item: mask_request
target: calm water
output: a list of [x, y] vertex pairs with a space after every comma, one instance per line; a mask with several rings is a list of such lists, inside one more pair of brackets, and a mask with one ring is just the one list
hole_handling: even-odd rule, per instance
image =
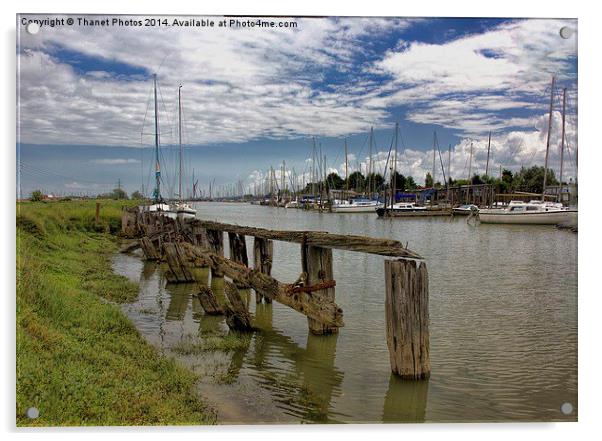
[[[166, 285], [160, 267], [133, 256], [115, 256], [115, 269], [141, 284], [139, 300], [123, 308], [144, 336], [162, 352], [177, 359], [203, 375], [199, 389], [217, 408], [221, 423], [278, 422], [346, 422], [551, 421], [576, 420], [577, 408], [577, 234], [545, 226], [467, 225], [465, 218], [447, 219], [437, 218], [382, 220], [371, 214], [326, 214], [239, 204], [198, 203], [198, 217], [230, 223], [278, 229], [302, 229], [395, 238], [425, 257], [430, 275], [430, 337], [432, 376], [427, 382], [404, 382], [391, 375], [384, 327], [384, 257], [334, 250], [334, 274], [337, 282], [336, 301], [344, 310], [345, 325], [336, 336], [319, 337], [309, 334], [306, 317], [282, 305], [256, 305], [251, 293], [250, 308], [261, 331], [250, 337], [242, 349], [231, 352], [212, 352], [183, 356], [173, 351], [174, 345], [200, 341], [229, 332], [222, 318], [205, 317], [190, 285]], [[273, 276], [286, 283], [295, 280], [301, 271], [299, 245], [275, 242]], [[561, 413], [560, 406], [567, 401], [573, 404], [574, 412], [568, 416]]]

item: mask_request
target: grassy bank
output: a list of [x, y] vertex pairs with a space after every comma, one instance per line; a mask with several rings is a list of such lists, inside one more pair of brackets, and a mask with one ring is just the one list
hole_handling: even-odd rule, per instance
[[[17, 207], [17, 384], [16, 389], [17, 425], [138, 425], [161, 424], [204, 424], [212, 422], [213, 417], [193, 390], [195, 378], [192, 373], [161, 357], [142, 338], [116, 305], [108, 302], [121, 302], [134, 299], [137, 294], [137, 286], [112, 272], [110, 258], [118, 248], [115, 233], [119, 232], [122, 201], [101, 201], [100, 222], [95, 224], [95, 201], [19, 203]], [[29, 407], [39, 408], [39, 417], [31, 420], [24, 415]]]

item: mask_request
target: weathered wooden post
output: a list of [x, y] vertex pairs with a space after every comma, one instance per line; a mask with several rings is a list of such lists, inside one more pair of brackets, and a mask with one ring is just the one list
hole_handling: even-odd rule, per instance
[[196, 281], [191, 269], [192, 265], [191, 264], [189, 258], [181, 248], [178, 243], [168, 242], [163, 245], [164, 254], [170, 270], [166, 274], [167, 280], [172, 283], [188, 283]]
[[95, 225], [98, 226], [99, 224], [100, 205], [100, 203], [98, 202], [96, 202], [95, 219]]
[[226, 316], [226, 322], [230, 329], [245, 331], [249, 331], [253, 330], [250, 314], [244, 301], [243, 301], [237, 288], [234, 284], [226, 281], [224, 284], [226, 297], [227, 297], [228, 303], [224, 308], [224, 312]]
[[[246, 244], [245, 236], [240, 234], [228, 232], [229, 246], [230, 256], [230, 260], [234, 261], [248, 267], [248, 256]], [[234, 281], [238, 288], [248, 288], [248, 286], [242, 283]]]
[[405, 379], [424, 379], [430, 377], [429, 339], [428, 271], [424, 262], [418, 263], [414, 260], [399, 259], [401, 260], [385, 260], [386, 295], [385, 308], [387, 341], [392, 372]]
[[[324, 248], [303, 244], [301, 245], [302, 253], [302, 265], [303, 271], [307, 276], [306, 284], [310, 286], [333, 280], [333, 269], [332, 250], [329, 248]], [[338, 328], [328, 326], [313, 319], [308, 317], [308, 325], [311, 332], [318, 335], [338, 332]], [[334, 302], [335, 296], [335, 288], [331, 287], [325, 289], [317, 290], [311, 293], [312, 296], [328, 299]]]
[[157, 248], [151, 240], [148, 237], [144, 236], [140, 240], [140, 245], [143, 252], [145, 256], [146, 260], [159, 261], [161, 260], [161, 255]]
[[[223, 232], [218, 230], [212, 230], [206, 229], [208, 243], [210, 250], [222, 258], [224, 255]], [[213, 278], [219, 277], [222, 278], [224, 273], [219, 270], [212, 267], [211, 273]]]
[[[272, 262], [273, 256], [273, 241], [266, 239], [254, 237], [253, 251], [254, 255], [254, 268], [264, 274], [271, 275]], [[273, 301], [268, 297], [264, 297], [261, 292], [256, 291], [256, 303], [261, 303], [262, 299], [264, 299], [265, 303], [270, 303]]]
[[201, 285], [200, 290], [197, 296], [203, 309], [207, 315], [220, 315], [224, 314], [223, 307], [219, 303], [217, 298], [213, 292], [210, 287]]

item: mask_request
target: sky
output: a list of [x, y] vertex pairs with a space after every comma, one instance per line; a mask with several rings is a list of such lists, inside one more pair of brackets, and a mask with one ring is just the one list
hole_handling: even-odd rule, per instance
[[[189, 193], [194, 174], [199, 190], [207, 192], [210, 181], [217, 192], [234, 188], [257, 189], [272, 165], [278, 178], [284, 161], [287, 184], [309, 182], [313, 142], [325, 158], [325, 169], [345, 175], [344, 142], [348, 145], [349, 172], [369, 169], [369, 129], [374, 128], [372, 164], [382, 174], [393, 140], [395, 122], [399, 122], [398, 171], [423, 184], [426, 172], [432, 172], [435, 132], [441, 156], [436, 152], [435, 179], [441, 181], [449, 166], [452, 178], [467, 178], [469, 172], [484, 174], [486, 168], [489, 131], [491, 135], [489, 174], [498, 175], [500, 166], [515, 171], [524, 166], [543, 165], [546, 148], [550, 94], [553, 98], [549, 164], [558, 174], [563, 89], [567, 88], [565, 180], [575, 179], [577, 142], [577, 20], [569, 19], [338, 18], [279, 18], [271, 21], [295, 22], [295, 27], [80, 26], [67, 26], [42, 26], [38, 34], [28, 34], [21, 20], [69, 17], [29, 15], [18, 17], [17, 64], [18, 68], [17, 161], [18, 185], [24, 197], [36, 188], [52, 194], [97, 194], [121, 185], [125, 190], [151, 192], [154, 142], [153, 73], [158, 74], [159, 118], [164, 196], [173, 196], [176, 189], [178, 127], [177, 94], [181, 84], [185, 194]], [[141, 17], [85, 16], [89, 19], [145, 20]], [[166, 16], [167, 23], [192, 18]], [[204, 17], [217, 23], [223, 17]], [[468, 164], [472, 144], [473, 162]], [[552, 92], [552, 76], [557, 82]]]

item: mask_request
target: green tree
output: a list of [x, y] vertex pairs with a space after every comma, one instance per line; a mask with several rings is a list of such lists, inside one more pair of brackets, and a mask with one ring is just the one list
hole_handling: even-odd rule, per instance
[[327, 176], [326, 181], [327, 188], [332, 189], [343, 189], [345, 184], [345, 182], [336, 172], [332, 172]]
[[33, 190], [30, 196], [31, 201], [35, 201], [34, 202], [43, 200], [43, 193], [39, 190]]
[[360, 172], [359, 171], [355, 171], [349, 175], [349, 188], [359, 192], [363, 191], [365, 187], [365, 179], [364, 175]]
[[480, 185], [486, 183], [481, 178], [479, 175], [475, 174], [471, 179], [471, 184], [474, 185]]
[[368, 190], [371, 188], [375, 191], [377, 191], [381, 188], [382, 188], [384, 183], [384, 179], [382, 175], [377, 173], [371, 173], [366, 176], [366, 186]]
[[131, 195], [131, 199], [136, 200], [138, 200], [145, 199], [143, 195], [138, 191], [134, 191]]
[[418, 187], [412, 176], [408, 176], [407, 178], [406, 176], [405, 186], [405, 190], [414, 190]]
[[128, 199], [128, 195], [127, 194], [123, 189], [119, 188], [115, 188], [112, 192], [112, 199]]
[[[513, 183], [513, 188], [517, 190], [538, 193], [542, 193], [543, 189], [544, 171], [544, 167], [536, 166], [528, 168], [523, 168], [514, 176]], [[554, 171], [549, 169], [547, 173], [547, 185], [551, 186], [558, 185], [558, 182], [555, 176]]]
[[433, 178], [429, 172], [427, 172], [425, 179], [425, 187], [428, 188], [432, 188], [434, 183], [433, 182]]

